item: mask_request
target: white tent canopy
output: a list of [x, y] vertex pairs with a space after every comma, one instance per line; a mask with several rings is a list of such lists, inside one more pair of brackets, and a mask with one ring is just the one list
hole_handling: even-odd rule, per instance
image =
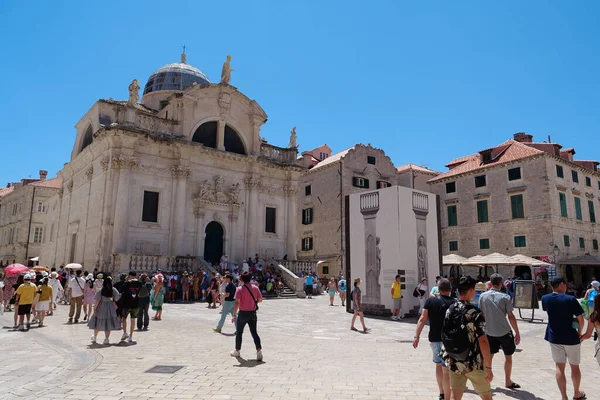
[[509, 257], [514, 260], [517, 265], [539, 266], [548, 266], [552, 265], [548, 263], [534, 258], [519, 254]]
[[468, 259], [466, 258], [456, 254], [449, 254], [451, 255], [447, 255], [443, 256], [443, 265], [461, 265]]

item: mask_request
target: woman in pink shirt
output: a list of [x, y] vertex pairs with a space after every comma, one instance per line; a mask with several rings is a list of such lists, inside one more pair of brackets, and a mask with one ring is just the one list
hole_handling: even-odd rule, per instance
[[241, 276], [242, 286], [237, 288], [235, 296], [235, 302], [232, 322], [236, 324], [236, 333], [235, 350], [231, 352], [231, 356], [236, 357], [240, 357], [240, 353], [243, 333], [246, 323], [248, 325], [256, 347], [257, 353], [257, 361], [263, 361], [261, 341], [257, 331], [257, 317], [258, 303], [262, 302], [262, 296], [260, 290], [254, 285], [250, 284], [251, 276], [249, 273], [245, 272]]

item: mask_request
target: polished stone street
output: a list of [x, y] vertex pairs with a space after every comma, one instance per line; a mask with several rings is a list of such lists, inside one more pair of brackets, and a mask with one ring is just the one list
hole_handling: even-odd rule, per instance
[[[233, 348], [232, 323], [226, 323], [223, 336], [212, 331], [219, 316], [219, 310], [207, 309], [204, 304], [166, 304], [162, 322], [151, 322], [150, 331], [134, 333], [135, 344], [118, 343], [120, 332], [113, 332], [110, 346], [90, 345], [90, 331], [84, 324], [66, 325], [68, 307], [60, 305], [54, 316], [46, 318], [47, 326], [24, 332], [12, 331], [12, 313], [0, 316], [1, 329], [0, 399], [146, 399], [155, 398], [178, 399], [318, 399], [438, 399], [430, 348], [426, 341], [415, 351], [411, 344], [416, 320], [394, 322], [390, 320], [367, 319], [373, 333], [365, 334], [349, 331], [350, 316], [339, 306], [329, 307], [326, 295], [314, 299], [270, 300], [262, 302], [259, 313], [259, 329], [264, 349], [264, 362], [257, 364], [249, 331], [245, 334], [241, 360], [228, 355]], [[503, 389], [503, 356], [495, 359], [493, 387], [496, 399], [559, 399], [549, 347], [543, 339], [545, 324], [520, 322], [522, 342], [514, 361], [513, 379], [523, 387], [520, 391]], [[600, 398], [597, 393], [600, 371], [593, 358], [593, 342], [587, 341], [582, 348], [583, 389], [591, 400]], [[174, 373], [147, 373], [149, 369], [158, 365], [183, 367]], [[472, 393], [466, 393], [465, 399], [478, 398]]]

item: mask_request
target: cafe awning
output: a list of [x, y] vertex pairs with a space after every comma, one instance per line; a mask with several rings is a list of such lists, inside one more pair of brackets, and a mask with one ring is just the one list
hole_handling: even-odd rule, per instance
[[568, 265], [591, 266], [600, 266], [600, 258], [596, 256], [588, 255], [579, 256], [574, 258], [566, 259], [559, 259], [557, 264], [564, 265]]
[[548, 266], [552, 265], [552, 264], [527, 256], [519, 254], [509, 257], [515, 261], [515, 265], [541, 266]]
[[443, 258], [443, 265], [461, 265], [468, 259], [466, 258], [456, 254], [451, 254], [449, 255], [444, 255]]

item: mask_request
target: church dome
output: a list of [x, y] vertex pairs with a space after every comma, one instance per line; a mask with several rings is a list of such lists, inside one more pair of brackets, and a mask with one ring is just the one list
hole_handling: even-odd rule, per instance
[[165, 90], [172, 91], [183, 91], [195, 84], [209, 84], [210, 82], [206, 75], [196, 68], [183, 62], [165, 65], [157, 70], [151, 75], [146, 84], [144, 90], [144, 95], [153, 92]]

